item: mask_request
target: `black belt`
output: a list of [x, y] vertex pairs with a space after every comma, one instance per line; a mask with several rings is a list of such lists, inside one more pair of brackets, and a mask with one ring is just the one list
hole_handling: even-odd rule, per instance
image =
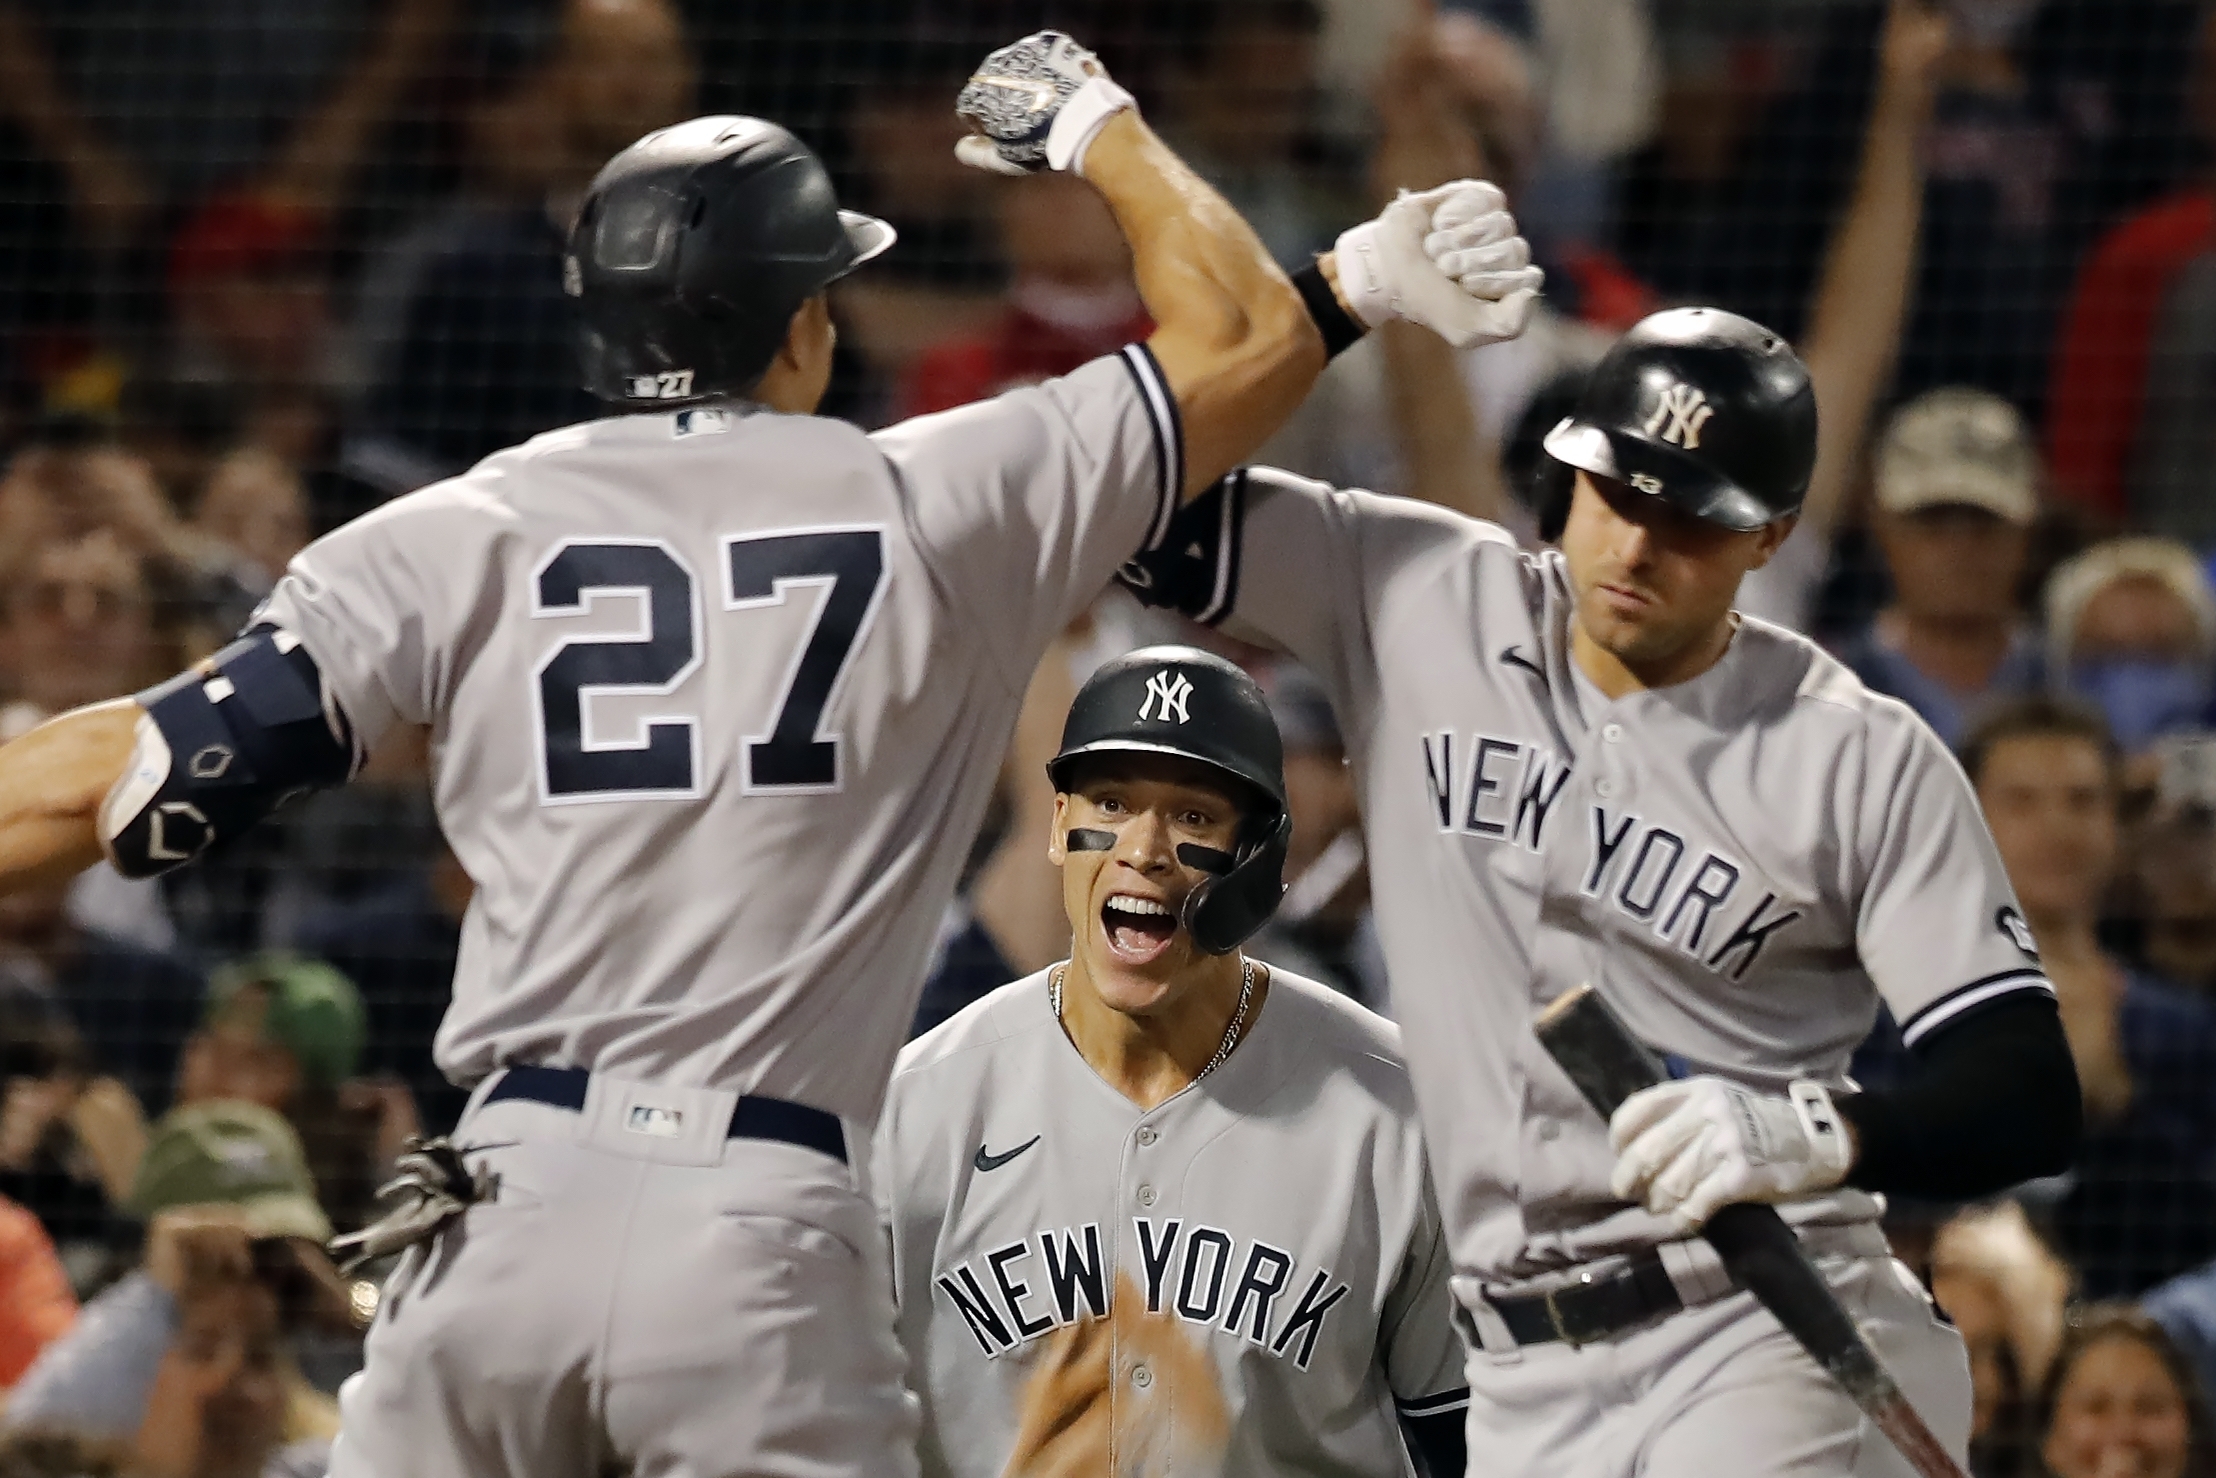
[[[728, 1128], [727, 1137], [778, 1141], [821, 1152], [845, 1164], [848, 1158], [841, 1120], [824, 1110], [775, 1098], [749, 1095], [738, 1098]], [[504, 1069], [480, 1104], [507, 1099], [519, 1099], [574, 1111], [583, 1110], [590, 1074], [586, 1069], [520, 1066]]]
[[1543, 1294], [1486, 1298], [1519, 1345], [1564, 1341], [1574, 1347], [1602, 1339], [1683, 1309], [1685, 1304], [1658, 1253], [1650, 1250], [1633, 1255], [1625, 1266], [1611, 1274], [1574, 1283]]

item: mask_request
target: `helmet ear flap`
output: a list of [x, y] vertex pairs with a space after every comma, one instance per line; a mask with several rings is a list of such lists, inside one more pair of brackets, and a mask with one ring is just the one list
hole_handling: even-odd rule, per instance
[[1262, 927], [1276, 909], [1285, 891], [1283, 870], [1292, 831], [1292, 820], [1288, 812], [1279, 811], [1259, 838], [1241, 844], [1236, 864], [1226, 873], [1202, 880], [1188, 895], [1180, 911], [1182, 923], [1198, 948], [1209, 955], [1229, 954]]

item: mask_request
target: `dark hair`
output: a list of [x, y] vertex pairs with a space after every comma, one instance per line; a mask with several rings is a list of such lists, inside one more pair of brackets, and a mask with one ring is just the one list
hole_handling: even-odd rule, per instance
[[2052, 694], [2034, 693], [2002, 701], [1983, 711], [1959, 746], [1958, 757], [1973, 786], [1978, 783], [1994, 749], [2007, 741], [2029, 738], [2058, 738], [2083, 740], [2099, 751], [2112, 788], [2120, 781], [2122, 755], [2101, 711], [2081, 701]]
[[2075, 1366], [2096, 1346], [2118, 1340], [2133, 1342], [2156, 1356], [2185, 1406], [2188, 1432], [2184, 1478], [2216, 1478], [2216, 1446], [2212, 1446], [2211, 1419], [2199, 1389], [2197, 1371], [2188, 1357], [2159, 1322], [2133, 1304], [2099, 1303], [2073, 1311], [2039, 1392], [2035, 1410], [2034, 1434], [2042, 1452], [2051, 1431], [2060, 1394]]

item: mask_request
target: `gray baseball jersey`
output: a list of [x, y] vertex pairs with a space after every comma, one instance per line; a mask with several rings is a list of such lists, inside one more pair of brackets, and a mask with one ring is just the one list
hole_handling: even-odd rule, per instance
[[890, 1233], [901, 1333], [924, 1410], [923, 1473], [982, 1478], [1020, 1469], [1051, 1439], [1073, 1472], [1400, 1475], [1411, 1471], [1394, 1411], [1424, 1416], [1463, 1408], [1462, 1343], [1452, 1327], [1448, 1264], [1395, 1027], [1312, 981], [1278, 970], [1247, 1037], [1214, 1073], [1146, 1112], [1094, 1073], [1051, 1014], [1046, 971], [1002, 988], [907, 1047], [900, 1057], [876, 1142], [875, 1192]]
[[[1912, 1045], [1943, 1022], [2008, 992], [2051, 991], [1965, 775], [1932, 731], [1900, 703], [1874, 694], [1805, 638], [1744, 616], [1719, 664], [1690, 682], [1610, 701], [1574, 670], [1570, 650], [1573, 597], [1559, 553], [1523, 554], [1503, 530], [1426, 504], [1349, 491], [1258, 468], [1192, 508], [1148, 578], [1182, 584], [1199, 614], [1292, 652], [1321, 676], [1343, 722], [1369, 833], [1374, 901], [1458, 1272], [1489, 1282], [1527, 1277], [1663, 1239], [1663, 1222], [1610, 1196], [1606, 1128], [1538, 1044], [1530, 1025], [1542, 1004], [1590, 980], [1643, 1038], [1688, 1066], [1779, 1092], [1795, 1076], [1840, 1083], [1883, 998]], [[1850, 1222], [1875, 1216], [1872, 1197], [1844, 1189], [1784, 1209], [1800, 1222]]]
[[432, 725], [435, 800], [446, 835], [476, 885], [436, 1057], [462, 1083], [515, 1061], [580, 1066], [637, 1080], [769, 1094], [872, 1123], [965, 851], [972, 841], [1028, 679], [1045, 645], [1134, 551], [1161, 538], [1183, 477], [1175, 404], [1148, 350], [1137, 345], [1058, 380], [869, 436], [841, 422], [737, 406], [611, 417], [546, 434], [337, 530], [300, 554], [257, 618], [298, 634], [364, 748], [396, 721]]

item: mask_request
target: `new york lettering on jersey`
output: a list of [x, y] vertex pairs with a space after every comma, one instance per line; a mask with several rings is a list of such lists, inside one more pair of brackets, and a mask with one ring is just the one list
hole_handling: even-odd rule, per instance
[[1213, 1074], [1146, 1110], [1097, 1075], [1052, 1015], [1043, 972], [977, 1002], [904, 1050], [874, 1144], [873, 1182], [893, 1250], [901, 1336], [927, 1410], [924, 1469], [933, 1478], [1000, 1475], [1040, 1420], [1074, 1424], [1077, 1410], [1106, 1409], [1090, 1436], [1111, 1444], [1118, 1473], [1209, 1471], [1244, 1478], [1291, 1472], [1406, 1473], [1399, 1418], [1461, 1409], [1461, 1340], [1452, 1327], [1447, 1255], [1394, 1029], [1324, 987], [1277, 969], [1249, 1033]]
[[[2048, 989], [2017, 928], [2015, 901], [1960, 768], [1929, 729], [1796, 634], [1743, 617], [1718, 663], [1691, 681], [1610, 701], [1579, 674], [1572, 656], [1573, 593], [1559, 553], [1521, 551], [1504, 530], [1431, 505], [1331, 487], [1256, 467], [1191, 505], [1160, 550], [1142, 558], [1133, 591], [1295, 656], [1319, 676], [1344, 724], [1365, 820], [1373, 834], [1372, 892], [1443, 1202], [1452, 1206], [1457, 1273], [1508, 1282], [1671, 1236], [1662, 1220], [1610, 1197], [1605, 1127], [1531, 1041], [1530, 1022], [1546, 1001], [1590, 980], [1648, 1043], [1691, 1064], [1771, 1087], [1799, 1077], [1838, 1082], [1883, 999], [1912, 1043], [1958, 1013], [2011, 991]], [[1870, 1197], [1845, 1189], [1788, 1209], [1790, 1215], [1853, 1221], [1875, 1216]], [[1469, 1124], [1515, 1125], [1500, 1134], [1469, 1134]]]
[[[1781, 891], [1734, 851], [1700, 840], [1699, 828], [1672, 818], [1651, 818], [1595, 800], [1585, 806], [1582, 894], [1605, 902], [1688, 957], [1734, 979], [1745, 978], [1772, 937], [1802, 919], [1805, 910], [1782, 901]], [[1439, 831], [1541, 852], [1551, 839], [1546, 830], [1572, 774], [1572, 765], [1539, 742], [1451, 728], [1421, 735], [1423, 780], [1433, 800]]]
[[[1132, 1231], [1148, 1314], [1170, 1313], [1184, 1323], [1231, 1335], [1308, 1370], [1326, 1321], [1352, 1291], [1327, 1268], [1304, 1269], [1293, 1252], [1207, 1223], [1134, 1217]], [[1045, 1231], [995, 1247], [938, 1272], [932, 1282], [969, 1329], [983, 1355], [992, 1359], [1078, 1319], [1108, 1317], [1110, 1276], [1103, 1259], [1100, 1224], [1090, 1221], [1081, 1227]]]

